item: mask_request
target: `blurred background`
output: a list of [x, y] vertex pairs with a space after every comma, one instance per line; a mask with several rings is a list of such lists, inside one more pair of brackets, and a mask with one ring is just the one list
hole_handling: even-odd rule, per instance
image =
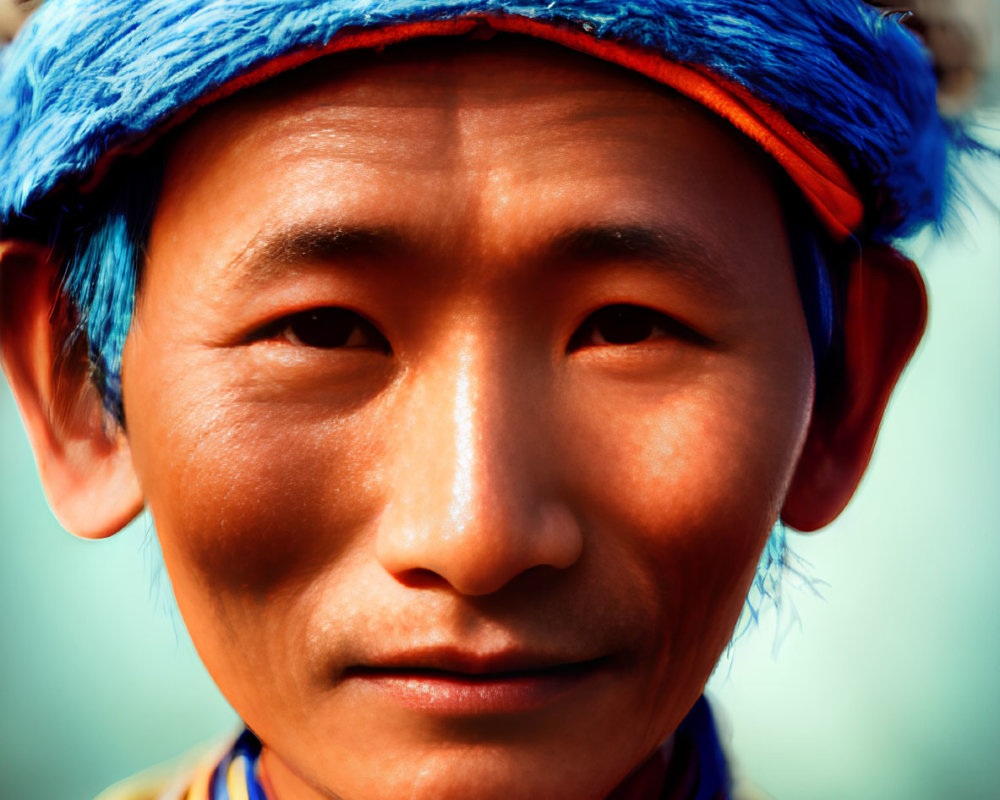
[[[744, 773], [779, 800], [978, 800], [1000, 797], [1000, 272], [1000, 167], [970, 160], [965, 166], [971, 185], [944, 238], [920, 237], [907, 249], [923, 268], [932, 301], [928, 334], [889, 408], [871, 468], [854, 502], [836, 523], [817, 535], [790, 534], [791, 546], [822, 596], [791, 580], [786, 583], [781, 614], [771, 612], [732, 648], [710, 683], [709, 692]], [[63, 532], [47, 508], [12, 398], [5, 383], [0, 386], [0, 799], [87, 800], [116, 780], [236, 730], [239, 723], [201, 666], [173, 606], [147, 517], [109, 541], [83, 542]], [[944, 105], [954, 112], [977, 106], [986, 139], [1000, 148], [1000, 2], [993, 0], [922, 0], [915, 26], [938, 52]], [[20, 19], [35, 3], [0, 0], [0, 38], [11, 35]]]

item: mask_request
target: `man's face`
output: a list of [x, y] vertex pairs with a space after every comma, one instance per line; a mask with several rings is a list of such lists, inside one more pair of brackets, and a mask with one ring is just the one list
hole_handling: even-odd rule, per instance
[[700, 692], [739, 614], [762, 545], [779, 512], [808, 424], [813, 388], [810, 348], [771, 172], [737, 133], [684, 100], [615, 68], [546, 45], [479, 43], [325, 62], [203, 113], [184, 129], [171, 153], [123, 368], [128, 438], [181, 610], [206, 666], [228, 699], [265, 743], [264, 769], [279, 797], [414, 798], [599, 797], [668, 737]]

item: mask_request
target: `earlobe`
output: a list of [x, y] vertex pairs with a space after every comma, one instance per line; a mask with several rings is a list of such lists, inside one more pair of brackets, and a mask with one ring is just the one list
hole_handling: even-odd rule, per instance
[[0, 241], [0, 343], [3, 365], [29, 436], [49, 504], [60, 523], [73, 534], [87, 538], [104, 538], [123, 528], [143, 507], [143, 498], [124, 433], [107, 419], [98, 394], [90, 380], [86, 360], [78, 348], [64, 349], [73, 327], [66, 309], [56, 302], [56, 266], [47, 249], [33, 243]]
[[834, 521], [852, 497], [869, 463], [886, 405], [898, 378], [919, 343], [926, 324], [927, 310], [926, 289], [915, 265], [892, 248], [872, 247], [850, 266], [843, 318], [843, 350], [838, 374], [820, 389], [807, 439], [782, 510], [782, 519], [787, 525], [802, 531], [816, 530]]

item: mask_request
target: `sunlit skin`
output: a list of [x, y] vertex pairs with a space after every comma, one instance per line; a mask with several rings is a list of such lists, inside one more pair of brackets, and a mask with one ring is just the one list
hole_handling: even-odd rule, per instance
[[414, 798], [597, 798], [606, 796], [666, 740], [697, 698], [733, 628], [766, 537], [779, 513], [809, 422], [813, 391], [812, 359], [771, 166], [748, 143], [709, 113], [634, 75], [555, 47], [497, 41], [468, 46], [435, 44], [323, 62], [198, 114], [172, 145], [123, 371], [127, 437], [182, 614], [203, 660], [226, 697], [263, 741], [262, 770], [276, 800]]

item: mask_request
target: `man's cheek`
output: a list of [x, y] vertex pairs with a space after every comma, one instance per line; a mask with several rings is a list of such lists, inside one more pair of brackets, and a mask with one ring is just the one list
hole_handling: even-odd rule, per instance
[[730, 594], [742, 592], [779, 509], [778, 496], [772, 497], [794, 461], [797, 437], [788, 435], [778, 436], [758, 419], [745, 395], [732, 391], [714, 393], [700, 390], [679, 392], [656, 403], [633, 408], [621, 400], [613, 413], [576, 415], [571, 424], [576, 434], [574, 448], [567, 460], [578, 464], [575, 495], [593, 536], [608, 537], [627, 553], [626, 561], [643, 566], [651, 586], [664, 595], [664, 613], [682, 619], [681, 606], [714, 605]]
[[266, 600], [268, 596], [324, 570], [358, 540], [357, 536], [377, 512], [377, 449], [360, 427], [331, 427], [311, 421], [286, 420], [280, 424], [269, 414], [256, 421], [240, 408], [202, 428], [192, 428], [186, 438], [194, 437], [194, 446], [159, 470], [148, 500], [169, 566], [171, 551], [218, 594], [225, 590]]
[[[791, 437], [777, 437], [762, 425], [752, 404], [739, 398], [733, 390], [706, 391], [697, 387], [667, 395], [655, 403], [632, 403], [620, 397], [610, 413], [593, 414], [581, 408], [570, 408], [565, 437], [571, 452], [568, 458], [576, 464], [584, 498], [601, 498], [621, 507], [620, 513], [633, 520], [634, 527], [659, 539], [662, 535], [691, 536], [691, 526], [704, 527], [719, 515], [725, 516], [733, 509], [740, 509], [744, 524], [760, 523], [767, 512], [759, 507], [763, 496], [755, 489], [766, 486], [790, 464]], [[755, 513], [753, 522], [745, 514]]]

